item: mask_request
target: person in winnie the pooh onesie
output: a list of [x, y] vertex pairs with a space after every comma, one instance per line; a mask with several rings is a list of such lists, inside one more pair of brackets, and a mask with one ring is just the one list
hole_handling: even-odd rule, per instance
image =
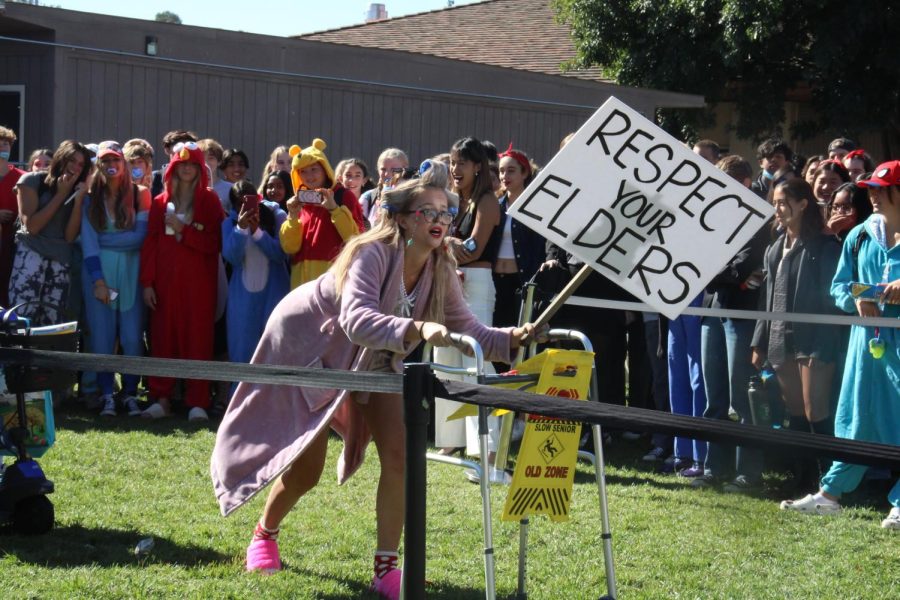
[[279, 237], [284, 252], [290, 257], [291, 269], [290, 289], [315, 279], [326, 271], [347, 240], [365, 230], [365, 223], [357, 198], [335, 179], [334, 172], [324, 152], [327, 143], [317, 137], [308, 148], [302, 149], [296, 145], [291, 146], [291, 178], [295, 194], [286, 204], [288, 218], [281, 226]]

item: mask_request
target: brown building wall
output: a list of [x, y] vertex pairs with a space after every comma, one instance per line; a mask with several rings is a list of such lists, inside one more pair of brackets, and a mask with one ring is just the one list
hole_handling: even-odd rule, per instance
[[[55, 67], [47, 75], [55, 84], [56, 94], [44, 102], [53, 102], [51, 124], [29, 130], [29, 145], [54, 144], [69, 136], [84, 141], [144, 137], [157, 147], [164, 132], [184, 127], [220, 141], [224, 146], [243, 148], [251, 159], [251, 177], [257, 177], [272, 148], [280, 144], [308, 145], [314, 136], [330, 144], [326, 152], [335, 164], [341, 157], [358, 156], [373, 165], [382, 148], [395, 145], [406, 150], [414, 161], [448, 150], [454, 140], [467, 134], [491, 140], [503, 148], [510, 140], [543, 163], [555, 153], [561, 137], [577, 128], [611, 93], [648, 115], [659, 105], [697, 105], [697, 97], [529, 73], [421, 55], [118, 18], [55, 9], [7, 4], [7, 16], [0, 18], [0, 30], [11, 31], [9, 17], [55, 31], [55, 48], [12, 42], [22, 62], [50, 54]], [[146, 36], [158, 39], [159, 58], [143, 56]], [[28, 123], [35, 111], [31, 90], [39, 83], [28, 80]], [[0, 66], [0, 83], [12, 77], [11, 66]]]

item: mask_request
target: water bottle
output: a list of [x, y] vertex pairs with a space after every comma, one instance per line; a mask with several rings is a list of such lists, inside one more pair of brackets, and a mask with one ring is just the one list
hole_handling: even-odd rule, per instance
[[763, 367], [759, 375], [763, 388], [767, 394], [770, 410], [770, 416], [771, 426], [776, 429], [780, 429], [783, 424], [785, 416], [784, 404], [781, 398], [780, 388], [779, 383], [772, 366], [767, 362]]
[[[173, 202], [168, 202], [166, 206], [166, 215], [175, 215], [175, 206]], [[174, 229], [170, 226], [167, 225], [165, 228], [165, 235], [174, 235], [175, 233]]]
[[750, 407], [751, 417], [753, 425], [764, 427], [770, 427], [772, 423], [771, 416], [771, 407], [768, 395], [759, 376], [754, 375], [749, 379], [748, 394], [748, 399]]

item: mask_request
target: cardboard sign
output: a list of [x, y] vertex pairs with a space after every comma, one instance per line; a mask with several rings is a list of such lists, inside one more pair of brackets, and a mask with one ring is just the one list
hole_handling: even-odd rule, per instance
[[637, 112], [612, 97], [577, 132], [569, 143], [543, 168], [509, 211], [512, 217], [551, 240], [668, 317], [675, 318], [769, 219], [774, 211], [770, 205]]

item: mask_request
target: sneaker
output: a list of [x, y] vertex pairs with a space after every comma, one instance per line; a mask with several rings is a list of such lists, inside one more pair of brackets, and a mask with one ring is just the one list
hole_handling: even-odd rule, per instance
[[398, 600], [400, 597], [402, 577], [402, 569], [391, 569], [382, 577], [373, 576], [373, 580], [371, 585], [370, 590], [376, 593], [383, 598], [390, 600]]
[[881, 526], [882, 528], [889, 529], [900, 530], [900, 507], [894, 506], [889, 513], [887, 518], [882, 521]]
[[[489, 470], [489, 482], [493, 484], [510, 485], [512, 481], [512, 476], [504, 470], [491, 467]], [[465, 477], [472, 483], [480, 483], [480, 478], [478, 473], [473, 469], [465, 469], [464, 472]]]
[[246, 571], [258, 571], [267, 574], [271, 574], [281, 570], [282, 568], [277, 541], [269, 539], [254, 539], [248, 547], [246, 555]]
[[667, 452], [664, 448], [660, 447], [655, 447], [642, 457], [642, 461], [647, 462], [655, 462], [662, 461], [666, 458]]
[[830, 515], [840, 513], [842, 509], [839, 503], [835, 502], [823, 502], [816, 499], [813, 494], [809, 494], [803, 498], [798, 500], [790, 500], [782, 501], [780, 505], [781, 510], [793, 511], [808, 514]]
[[693, 488], [712, 488], [717, 487], [720, 482], [719, 478], [716, 477], [710, 473], [704, 473], [704, 474], [694, 479], [689, 485]]
[[750, 480], [744, 475], [738, 475], [730, 482], [723, 486], [722, 491], [726, 493], [749, 493], [759, 488], [759, 484]]
[[704, 472], [704, 468], [697, 463], [694, 463], [689, 467], [681, 470], [677, 472], [678, 476], [686, 478], [697, 478], [703, 476]]
[[100, 403], [101, 407], [100, 415], [113, 417], [117, 415], [115, 399], [112, 395], [107, 394], [100, 397]]
[[209, 417], [205, 409], [196, 406], [191, 408], [189, 412], [188, 417], [189, 422], [199, 422], [208, 421]]
[[137, 416], [141, 415], [142, 411], [139, 406], [137, 398], [133, 396], [126, 396], [123, 403], [126, 409], [128, 416]]
[[660, 473], [667, 474], [677, 473], [692, 466], [692, 462], [691, 460], [680, 458], [671, 457], [665, 460], [661, 466], [656, 470]]

